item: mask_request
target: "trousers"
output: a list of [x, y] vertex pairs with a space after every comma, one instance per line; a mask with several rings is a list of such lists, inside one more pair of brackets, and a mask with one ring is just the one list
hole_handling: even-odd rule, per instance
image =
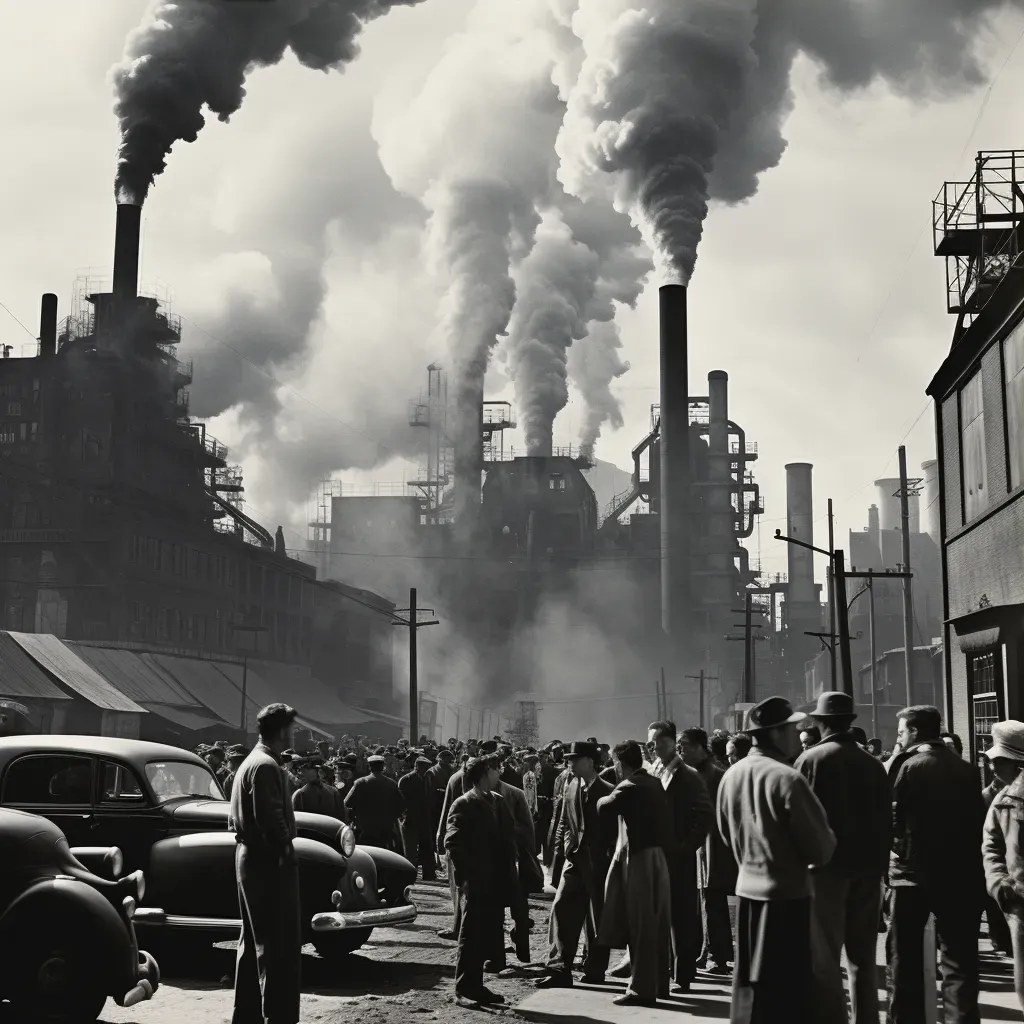
[[698, 891], [696, 887], [696, 857], [694, 855], [669, 864], [671, 898], [670, 903], [673, 962], [673, 979], [677, 985], [689, 985], [696, 978], [697, 942], [699, 927]]
[[878, 996], [876, 972], [876, 952], [882, 893], [882, 878], [852, 878], [826, 870], [812, 872], [814, 941], [812, 945], [812, 967], [814, 979], [815, 1011], [821, 1024], [847, 1024], [846, 995], [843, 982], [841, 960], [844, 947], [847, 957], [853, 1024], [878, 1024]]
[[502, 901], [489, 892], [464, 885], [460, 891], [461, 914], [456, 965], [455, 989], [457, 994], [473, 997], [483, 990], [483, 967], [485, 960], [490, 959], [496, 950], [503, 948], [503, 930], [504, 908]]
[[242, 929], [237, 950], [232, 1024], [297, 1024], [300, 1018], [301, 962], [302, 933], [299, 894], [298, 864], [293, 855], [280, 863], [276, 855], [252, 852], [242, 843], [237, 845], [235, 865]]
[[733, 960], [733, 943], [728, 902], [728, 892], [724, 889], [702, 888], [700, 894], [702, 935], [703, 943], [699, 959], [704, 964], [711, 961], [723, 967]]
[[571, 974], [582, 932], [586, 934], [587, 945], [584, 973], [589, 977], [603, 977], [607, 971], [610, 952], [608, 948], [597, 943], [596, 937], [604, 899], [604, 877], [596, 878], [592, 867], [584, 855], [577, 859], [567, 860], [552, 907], [549, 923], [549, 946], [548, 969]]
[[424, 881], [433, 879], [436, 871], [436, 863], [432, 840], [433, 836], [426, 825], [419, 826], [415, 823], [403, 822], [400, 827], [404, 851], [404, 855], [414, 866], [421, 867]]
[[886, 942], [890, 999], [888, 1024], [924, 1024], [924, 976], [923, 937], [929, 915], [935, 916], [936, 938], [940, 953], [939, 971], [941, 978], [945, 1024], [979, 1024], [979, 940], [982, 896], [958, 887], [952, 882], [942, 889], [920, 886], [895, 886], [891, 887], [889, 925]]

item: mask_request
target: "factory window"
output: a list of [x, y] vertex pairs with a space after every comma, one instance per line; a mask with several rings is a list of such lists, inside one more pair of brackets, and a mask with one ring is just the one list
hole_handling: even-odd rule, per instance
[[1003, 341], [1004, 402], [1005, 400], [1009, 483], [1010, 489], [1014, 489], [1024, 484], [1024, 321]]
[[1006, 718], [1003, 703], [1002, 648], [998, 645], [987, 650], [970, 655], [968, 659], [968, 682], [970, 695], [972, 754], [987, 785], [989, 768], [984, 753], [992, 744], [991, 725]]
[[10, 382], [6, 383], [0, 384], [0, 397], [18, 397], [21, 395], [22, 391], [20, 383], [14, 382]]
[[14, 444], [17, 438], [16, 424], [5, 423], [0, 425], [0, 444]]
[[960, 416], [964, 517], [966, 522], [976, 518], [984, 509], [987, 503], [987, 477], [982, 378], [980, 369], [960, 392]]
[[560, 474], [554, 474], [550, 477], [549, 484], [549, 489], [553, 490], [562, 491], [566, 490], [566, 482], [564, 476]]
[[7, 416], [22, 416], [22, 403], [19, 401], [14, 401], [6, 403], [5, 412]]

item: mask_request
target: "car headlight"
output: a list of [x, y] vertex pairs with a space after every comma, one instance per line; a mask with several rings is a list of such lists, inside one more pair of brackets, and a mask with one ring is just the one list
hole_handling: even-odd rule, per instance
[[122, 907], [126, 918], [131, 919], [134, 917], [136, 910], [136, 900], [129, 896], [122, 901]]
[[145, 877], [142, 870], [137, 870], [119, 880], [121, 884], [133, 892], [135, 901], [142, 901], [145, 895], [146, 888], [145, 883]]
[[114, 847], [109, 850], [105, 856], [106, 866], [110, 873], [110, 877], [115, 880], [120, 877], [124, 867], [124, 860], [122, 852], [119, 848]]
[[351, 857], [355, 850], [356, 846], [356, 839], [354, 831], [347, 825], [343, 825], [339, 831], [338, 836], [338, 842], [341, 851], [346, 858]]

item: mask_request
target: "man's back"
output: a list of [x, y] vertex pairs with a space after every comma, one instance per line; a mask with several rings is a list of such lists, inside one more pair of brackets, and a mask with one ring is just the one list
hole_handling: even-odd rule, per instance
[[278, 762], [267, 748], [259, 744], [245, 759], [235, 775], [230, 802], [229, 827], [244, 843], [254, 849], [283, 850], [297, 834], [290, 796], [286, 791], [284, 774]]
[[602, 815], [620, 816], [625, 824], [627, 841], [631, 850], [637, 851], [659, 846], [669, 854], [676, 846], [670, 801], [660, 780], [653, 777], [644, 770], [640, 770], [619, 784], [610, 795], [602, 799], [599, 811]]
[[903, 753], [891, 768], [893, 811], [893, 851], [889, 877], [894, 885], [914, 885], [959, 886], [984, 884], [980, 839], [985, 817], [985, 808], [976, 768], [964, 761], [940, 739], [915, 745]]
[[754, 900], [802, 899], [810, 895], [809, 865], [826, 864], [834, 852], [836, 840], [829, 826], [824, 809], [801, 774], [783, 762], [780, 756], [755, 747], [749, 755], [731, 767], [722, 778], [719, 789], [717, 811], [718, 824], [723, 838], [732, 851], [738, 866], [736, 894]]
[[889, 780], [880, 762], [860, 747], [849, 732], [829, 736], [807, 749], [796, 761], [795, 767], [804, 777], [823, 806], [837, 841], [836, 850], [828, 865], [829, 869], [848, 877], [880, 878], [887, 870], [892, 831], [892, 807]]

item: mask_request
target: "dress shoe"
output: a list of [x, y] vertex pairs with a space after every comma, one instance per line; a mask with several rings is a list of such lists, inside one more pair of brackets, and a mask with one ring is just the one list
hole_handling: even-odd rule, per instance
[[581, 983], [592, 985], [603, 985], [606, 983], [606, 979], [604, 975], [596, 975], [598, 974], [588, 975], [585, 971], [580, 977]]
[[444, 929], [437, 932], [437, 937], [447, 940], [457, 940], [458, 935], [453, 929]]
[[706, 968], [706, 973], [713, 975], [724, 976], [728, 976], [732, 973], [731, 969], [727, 964], [710, 961]]
[[490, 974], [497, 974], [506, 969], [508, 964], [503, 960], [487, 960], [483, 966], [483, 972]]
[[482, 994], [483, 998], [479, 1001], [483, 1003], [493, 1005], [498, 1004], [502, 1004], [506, 1001], [503, 995], [494, 992], [484, 987]]
[[679, 983], [674, 983], [671, 987], [672, 994], [680, 995], [689, 993], [691, 989], [691, 986], [690, 982], [681, 982]]
[[618, 978], [627, 978], [631, 976], [632, 971], [629, 957], [625, 956], [612, 968], [607, 972], [611, 977]]
[[611, 1000], [615, 1005], [626, 1006], [634, 1006], [655, 1007], [657, 1003], [656, 999], [646, 999], [632, 993], [628, 993]]
[[572, 975], [564, 971], [559, 971], [550, 974], [536, 982], [536, 988], [541, 989], [569, 988], [573, 987], [574, 983]]

